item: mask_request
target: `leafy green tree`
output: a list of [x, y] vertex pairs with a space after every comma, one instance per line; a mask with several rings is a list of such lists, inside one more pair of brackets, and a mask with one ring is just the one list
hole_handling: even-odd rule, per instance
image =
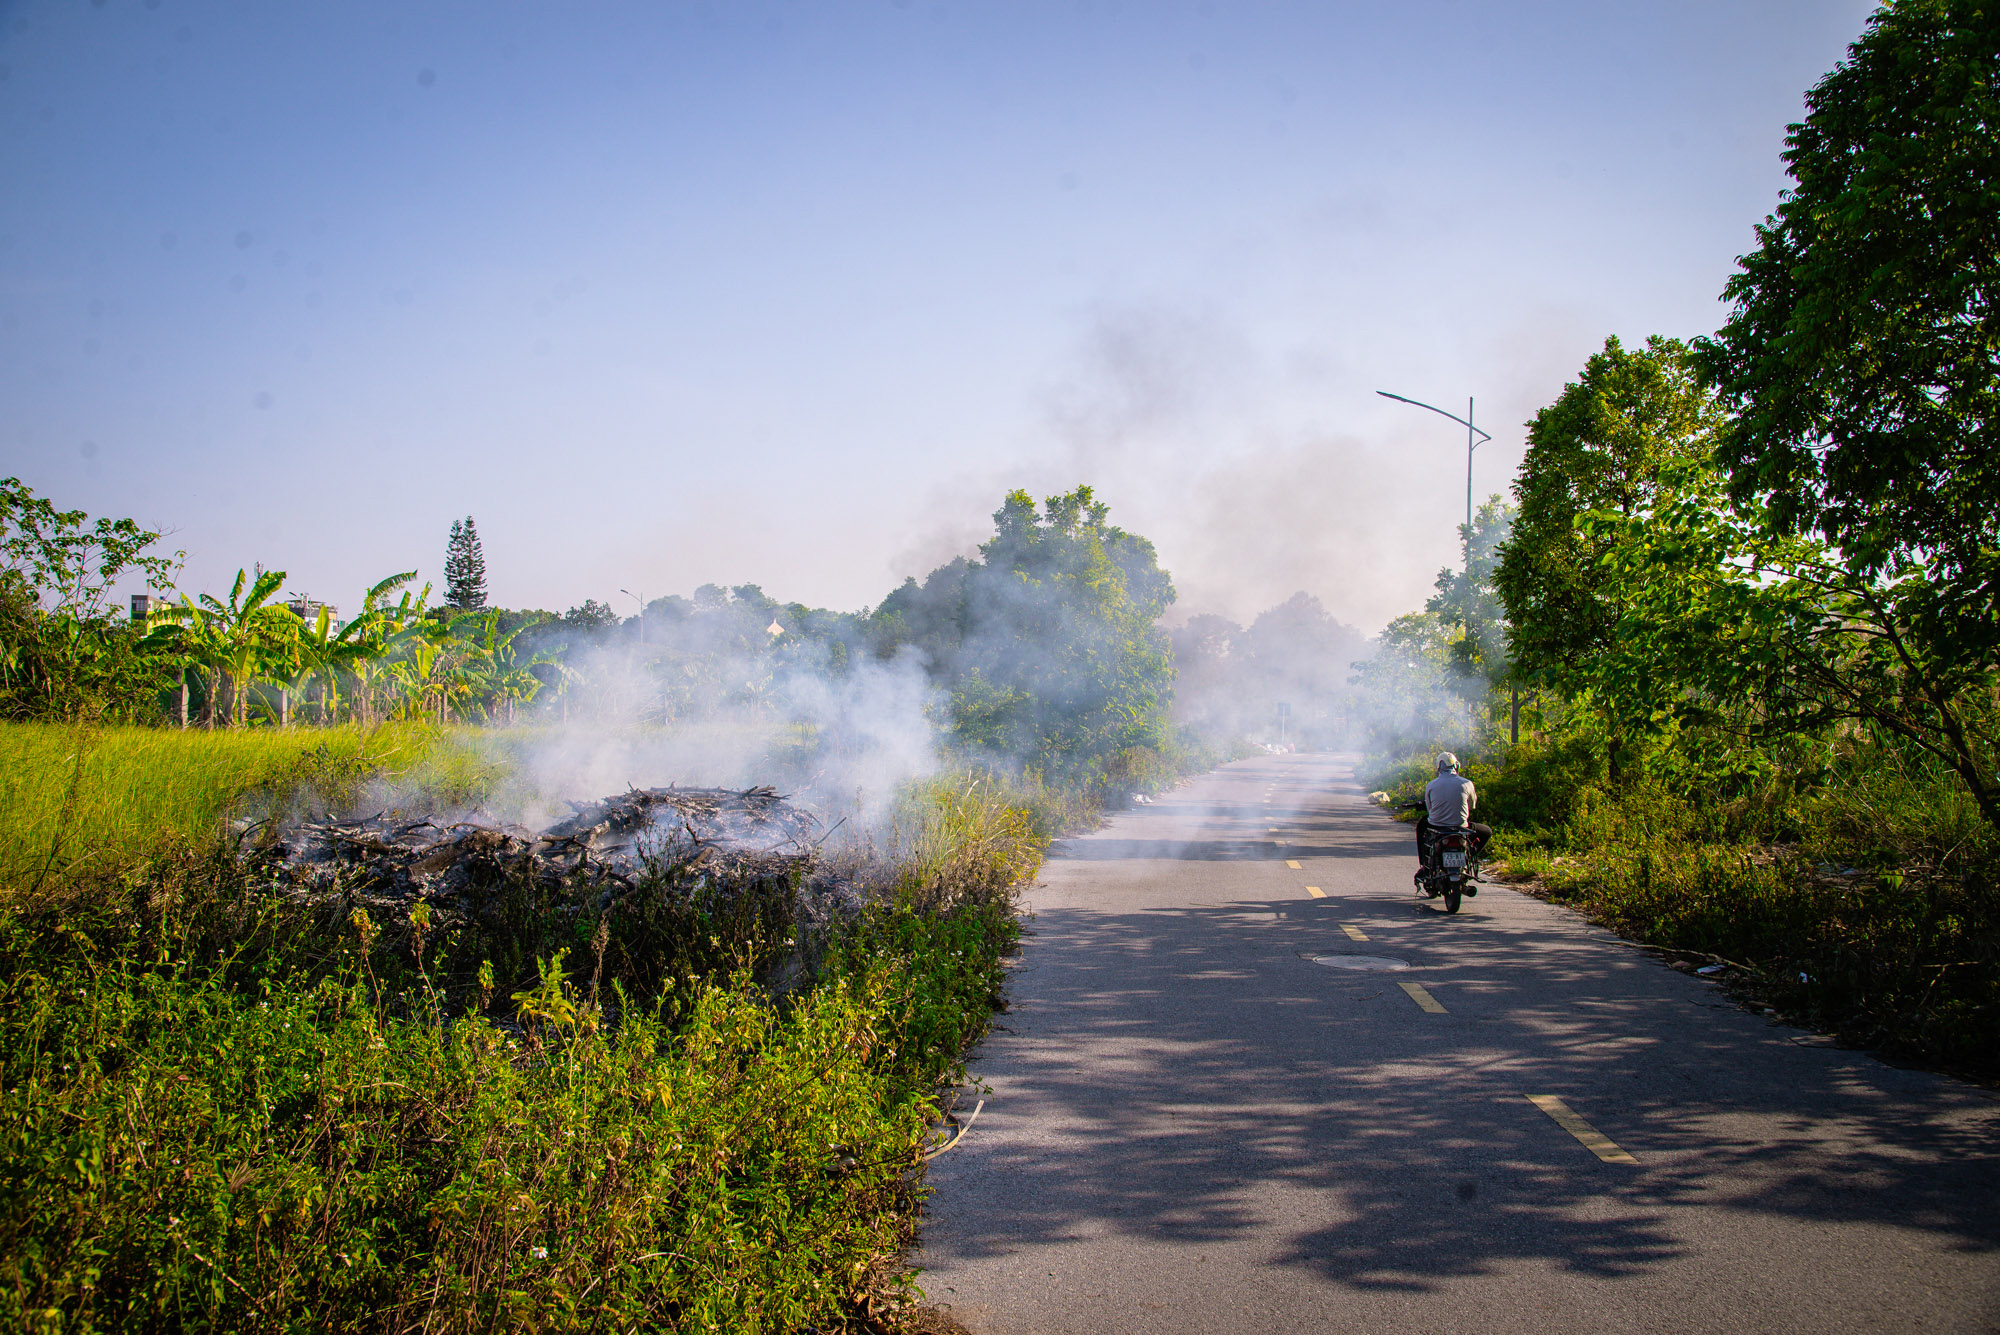
[[1700, 344], [1703, 367], [1735, 414], [1720, 442], [1736, 500], [1757, 500], [1764, 518], [1779, 532], [1820, 534], [1866, 572], [1926, 570], [1956, 586], [1968, 632], [1994, 636], [2000, 530], [2000, 98], [2000, 7], [1989, 0], [1895, 0], [1876, 13], [1846, 58], [1807, 95], [1807, 119], [1790, 127], [1785, 158], [1794, 182], [1724, 291], [1734, 313], [1715, 339]]
[[1056, 776], [1112, 783], [1127, 754], [1171, 745], [1167, 713], [1172, 698], [1173, 664], [1168, 639], [1157, 623], [1175, 595], [1150, 541], [1108, 523], [1108, 509], [1087, 486], [1037, 503], [1024, 491], [1011, 492], [994, 516], [996, 532], [975, 561], [957, 560], [933, 573], [923, 586], [907, 581], [868, 620], [876, 654], [884, 657], [915, 649], [935, 680], [951, 690], [953, 731], [960, 745], [979, 752], [1013, 757]]
[[457, 611], [464, 612], [484, 609], [487, 599], [486, 570], [481, 543], [472, 515], [452, 524], [448, 540], [445, 565], [446, 605]]
[[1958, 775], [1988, 821], [2000, 828], [2000, 731], [1994, 703], [2000, 675], [1991, 662], [1950, 649], [1942, 634], [1950, 595], [1921, 572], [1890, 580], [1868, 572], [1822, 539], [1778, 532], [1769, 515], [1751, 503], [1726, 504], [1722, 473], [1696, 461], [1669, 468], [1650, 509], [1633, 513], [1597, 512], [1583, 524], [1607, 552], [1603, 576], [1619, 612], [1609, 646], [1585, 670], [1587, 688], [1618, 716], [1658, 728], [1674, 722], [1717, 725], [1755, 738], [1819, 732], [1838, 724], [1865, 723], [1942, 762]]
[[48, 612], [87, 618], [105, 614], [111, 586], [127, 571], [139, 572], [150, 589], [167, 592], [184, 553], [169, 556], [148, 553], [162, 535], [141, 529], [132, 519], [97, 519], [93, 524], [84, 510], [60, 511], [14, 476], [0, 481], [0, 571], [33, 591]]
[[556, 620], [564, 630], [586, 635], [597, 633], [620, 625], [621, 619], [610, 606], [588, 597], [582, 604], [572, 607]]
[[1175, 671], [1175, 718], [1203, 736], [1226, 745], [1250, 734], [1260, 720], [1262, 702], [1246, 702], [1249, 663], [1241, 642], [1243, 628], [1219, 614], [1197, 614], [1168, 632]]
[[167, 591], [182, 554], [164, 555], [152, 551], [161, 536], [127, 519], [91, 519], [83, 510], [62, 511], [14, 477], [0, 479], [0, 716], [74, 721], [144, 717], [156, 708], [156, 693], [171, 675], [158, 641], [145, 645], [110, 603], [115, 582], [136, 575], [152, 590]]
[[1643, 349], [1626, 350], [1614, 336], [1588, 360], [1581, 376], [1530, 423], [1529, 446], [1513, 489], [1519, 506], [1491, 577], [1507, 618], [1507, 648], [1517, 669], [1532, 680], [1556, 686], [1607, 647], [1620, 610], [1603, 593], [1603, 543], [1577, 527], [1579, 517], [1598, 509], [1630, 514], [1649, 505], [1660, 469], [1673, 461], [1703, 457], [1711, 450], [1722, 412], [1696, 379], [1687, 346], [1670, 339], [1651, 337]]
[[1482, 700], [1492, 688], [1507, 679], [1511, 665], [1507, 647], [1508, 620], [1495, 580], [1501, 552], [1512, 533], [1516, 507], [1495, 494], [1480, 507], [1465, 538], [1468, 561], [1464, 568], [1440, 570], [1435, 584], [1436, 592], [1425, 608], [1458, 634], [1452, 645], [1453, 673], [1464, 695]]
[[1715, 338], [1698, 345], [1702, 368], [1734, 415], [1719, 435], [1734, 515], [1691, 503], [1657, 519], [1636, 554], [1705, 552], [1707, 576], [1683, 597], [1690, 619], [1674, 667], [1719, 696], [1755, 690], [1768, 727], [1810, 727], [1815, 720], [1862, 718], [1947, 761], [1997, 825], [1992, 718], [2000, 657], [2000, 247], [2000, 7], [1982, 0], [1896, 0], [1876, 13], [1846, 59], [1808, 94], [1806, 120], [1791, 127], [1785, 157], [1795, 184], [1758, 231], [1759, 244], [1724, 290], [1733, 314]]
[[870, 632], [878, 655], [887, 658], [907, 649], [916, 651], [933, 677], [948, 678], [968, 631], [967, 613], [970, 603], [968, 583], [977, 567], [964, 557], [958, 557], [932, 571], [920, 586], [914, 578], [908, 578], [881, 603], [870, 616]]

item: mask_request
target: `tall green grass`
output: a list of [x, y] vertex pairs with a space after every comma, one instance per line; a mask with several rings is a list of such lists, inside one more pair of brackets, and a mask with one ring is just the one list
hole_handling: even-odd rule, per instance
[[99, 728], [33, 723], [0, 723], [0, 885], [18, 895], [24, 887], [57, 885], [81, 875], [115, 872], [172, 843], [201, 843], [220, 833], [232, 817], [266, 812], [273, 803], [315, 797], [342, 798], [356, 784], [382, 773], [403, 774], [411, 784], [473, 797], [496, 778], [498, 768], [432, 727], [414, 724], [306, 729], [183, 730], [117, 726]]

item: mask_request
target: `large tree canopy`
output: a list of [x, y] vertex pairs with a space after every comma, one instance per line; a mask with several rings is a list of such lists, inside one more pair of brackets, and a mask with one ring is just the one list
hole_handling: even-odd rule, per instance
[[1951, 578], [1990, 572], [2000, 534], [2000, 133], [2000, 0], [1896, 0], [1877, 13], [1847, 59], [1808, 94], [1806, 121], [1791, 126], [1785, 158], [1795, 182], [1724, 292], [1735, 308], [1727, 325], [1700, 349], [1705, 369], [1737, 416], [1725, 432], [1722, 455], [1737, 499], [1761, 498], [1781, 531], [1819, 533], [1871, 571], [1931, 566]]
[[1516, 667], [1533, 678], [1555, 682], [1606, 647], [1619, 611], [1603, 597], [1602, 544], [1577, 526], [1578, 517], [1594, 511], [1636, 512], [1650, 505], [1661, 468], [1679, 460], [1704, 457], [1711, 449], [1721, 413], [1696, 380], [1686, 346], [1672, 339], [1650, 338], [1644, 348], [1628, 350], [1614, 336], [1586, 364], [1580, 377], [1530, 423], [1528, 449], [1513, 489], [1519, 506], [1492, 578], [1507, 612], [1509, 649]]
[[1157, 622], [1175, 595], [1150, 541], [1108, 523], [1108, 508], [1085, 486], [1037, 505], [1026, 492], [1012, 492], [994, 516], [996, 532], [975, 561], [956, 560], [934, 572], [921, 587], [911, 580], [889, 596], [871, 618], [878, 653], [887, 655], [913, 645], [936, 680], [952, 691], [954, 731], [963, 746], [1018, 758], [1059, 774], [1109, 766], [1124, 749], [1165, 745], [1173, 676], [1171, 649]]

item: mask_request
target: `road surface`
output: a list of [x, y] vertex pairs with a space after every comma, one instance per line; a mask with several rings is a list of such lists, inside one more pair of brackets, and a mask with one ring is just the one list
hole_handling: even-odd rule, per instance
[[[1709, 982], [1680, 973], [1559, 908], [1489, 885], [1454, 918], [1412, 895], [1413, 834], [1368, 804], [1342, 758], [1292, 755], [1238, 762], [1059, 848], [1027, 902], [1034, 915], [999, 1026], [969, 1063], [992, 1090], [971, 1133], [933, 1164], [921, 1283], [931, 1298], [980, 1335], [1165, 1332], [2000, 1332], [2000, 1099], [1931, 1074], [1894, 1068], [1741, 1009]], [[1404, 963], [1406, 969], [1356, 970], [1353, 955]]]

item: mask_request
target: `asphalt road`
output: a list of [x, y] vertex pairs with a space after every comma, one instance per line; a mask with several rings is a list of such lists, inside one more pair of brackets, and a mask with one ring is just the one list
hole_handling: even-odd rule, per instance
[[[1239, 762], [1061, 847], [1028, 900], [1034, 916], [1008, 991], [1013, 1007], [970, 1063], [992, 1090], [972, 1131], [932, 1165], [922, 1287], [975, 1332], [1667, 1332], [2000, 1331], [2000, 1100], [1979, 1089], [1842, 1050], [1738, 1007], [1709, 982], [1680, 973], [1562, 909], [1489, 885], [1454, 918], [1411, 894], [1412, 832], [1367, 804], [1341, 758], [1297, 755]], [[1407, 963], [1402, 971], [1355, 971], [1314, 961], [1360, 954]]]

